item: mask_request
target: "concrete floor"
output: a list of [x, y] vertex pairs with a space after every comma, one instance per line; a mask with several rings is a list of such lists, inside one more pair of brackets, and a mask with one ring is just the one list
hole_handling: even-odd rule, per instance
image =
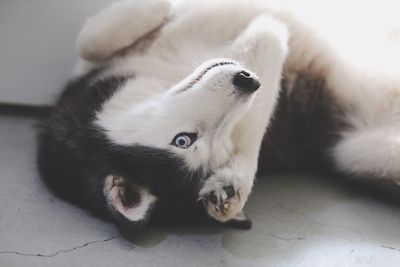
[[397, 188], [390, 188], [390, 193], [380, 192], [367, 193], [336, 179], [311, 175], [292, 174], [260, 178], [246, 209], [253, 222], [253, 229], [246, 231], [226, 228], [213, 225], [205, 225], [186, 227], [164, 227], [150, 228], [125, 240], [113, 225], [94, 218], [85, 212], [56, 198], [44, 187], [35, 170], [35, 121], [32, 117], [0, 110], [0, 220], [0, 266], [157, 266], [331, 266], [400, 266], [400, 201], [396, 200]]

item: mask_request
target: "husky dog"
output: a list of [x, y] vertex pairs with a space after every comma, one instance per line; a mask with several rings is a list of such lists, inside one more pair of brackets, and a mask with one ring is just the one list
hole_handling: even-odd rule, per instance
[[178, 220], [203, 218], [207, 215], [220, 222], [249, 227], [250, 223], [242, 211], [251, 191], [258, 166], [262, 170], [290, 170], [313, 168], [336, 171], [355, 176], [400, 180], [400, 147], [399, 122], [400, 84], [394, 77], [368, 76], [337, 55], [328, 43], [308, 26], [289, 14], [271, 9], [261, 1], [223, 0], [205, 1], [132, 0], [119, 2], [87, 20], [78, 38], [78, 47], [81, 58], [73, 79], [69, 82], [40, 134], [38, 159], [40, 171], [47, 184], [63, 198], [122, 224], [143, 225], [151, 219]]

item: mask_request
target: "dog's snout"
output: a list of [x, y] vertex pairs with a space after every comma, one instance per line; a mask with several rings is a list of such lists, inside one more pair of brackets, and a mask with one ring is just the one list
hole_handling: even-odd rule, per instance
[[233, 83], [241, 92], [250, 93], [257, 91], [261, 85], [257, 78], [256, 78], [250, 73], [246, 71], [242, 71], [234, 75], [233, 82]]

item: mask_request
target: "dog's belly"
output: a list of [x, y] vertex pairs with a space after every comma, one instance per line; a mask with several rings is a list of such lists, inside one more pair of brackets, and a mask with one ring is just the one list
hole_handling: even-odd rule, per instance
[[327, 88], [324, 81], [308, 74], [303, 74], [298, 76], [294, 85], [288, 94], [287, 83], [283, 80], [280, 98], [273, 118], [265, 135], [260, 154], [259, 163], [259, 172], [288, 171], [328, 171], [333, 170], [333, 161], [330, 154], [330, 150], [338, 141], [340, 137], [340, 133], [346, 126], [343, 120], [343, 115], [341, 109]]

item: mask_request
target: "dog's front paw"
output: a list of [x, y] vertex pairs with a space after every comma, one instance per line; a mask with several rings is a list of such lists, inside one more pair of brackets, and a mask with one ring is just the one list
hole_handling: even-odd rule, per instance
[[199, 198], [203, 203], [209, 216], [221, 222], [227, 222], [239, 213], [241, 212], [247, 199], [248, 194], [250, 190], [245, 181], [252, 179], [246, 179], [235, 173], [229, 169], [225, 168], [215, 172], [214, 174], [205, 181], [203, 186], [199, 193]]

